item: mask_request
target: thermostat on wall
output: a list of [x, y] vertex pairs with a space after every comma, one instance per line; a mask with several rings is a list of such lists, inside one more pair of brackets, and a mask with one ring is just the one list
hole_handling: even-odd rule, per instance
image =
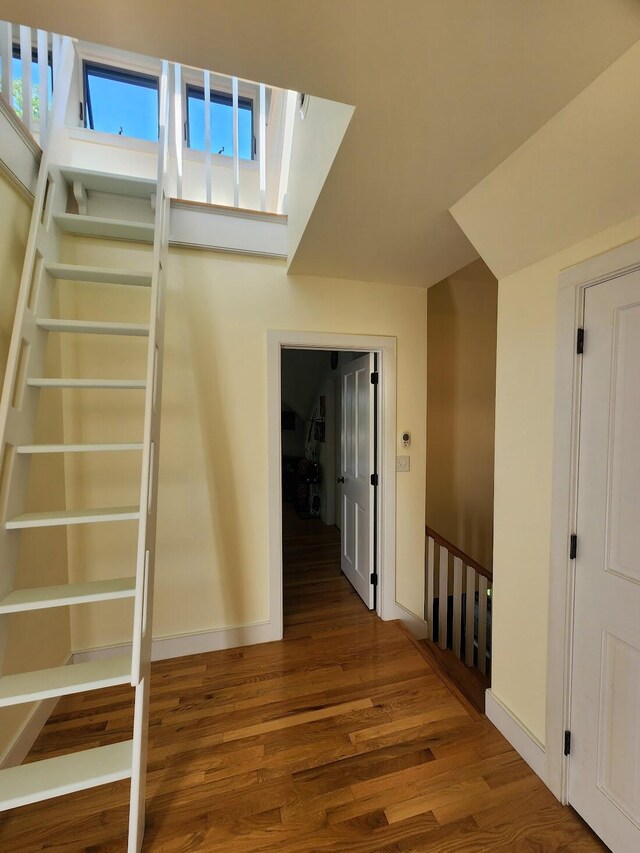
[[401, 438], [401, 442], [403, 447], [409, 447], [409, 446], [411, 442], [411, 434], [407, 431], [406, 431], [402, 433]]

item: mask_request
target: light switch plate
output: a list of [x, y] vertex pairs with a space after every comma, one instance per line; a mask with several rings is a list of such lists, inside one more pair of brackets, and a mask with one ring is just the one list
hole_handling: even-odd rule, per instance
[[410, 471], [410, 455], [401, 455], [396, 457], [396, 472], [406, 472]]

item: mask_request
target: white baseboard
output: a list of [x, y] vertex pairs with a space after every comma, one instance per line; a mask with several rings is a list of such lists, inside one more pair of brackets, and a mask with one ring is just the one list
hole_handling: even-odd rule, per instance
[[[268, 642], [281, 639], [281, 637], [271, 622], [264, 622], [235, 627], [175, 636], [155, 638], [152, 643], [152, 660], [156, 661]], [[76, 651], [73, 658], [75, 663], [97, 660], [125, 654], [131, 652], [131, 643]]]
[[541, 779], [546, 785], [547, 766], [544, 746], [533, 734], [495, 695], [489, 688], [485, 694], [486, 707], [485, 712], [488, 718]]
[[395, 602], [391, 613], [385, 612], [384, 616], [385, 620], [400, 620], [417, 640], [426, 639], [429, 635], [428, 625], [426, 621], [408, 610], [401, 605]]

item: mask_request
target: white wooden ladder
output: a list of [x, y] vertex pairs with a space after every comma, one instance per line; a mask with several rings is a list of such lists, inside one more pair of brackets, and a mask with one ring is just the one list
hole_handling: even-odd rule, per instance
[[[61, 167], [59, 158], [73, 51], [72, 41], [63, 38], [47, 141], [43, 153], [0, 406], [0, 436], [3, 468], [0, 513], [0, 663], [4, 657], [8, 621], [14, 613], [123, 598], [133, 598], [132, 654], [0, 677], [0, 707], [130, 683], [135, 690], [133, 731], [131, 740], [0, 770], [0, 810], [5, 810], [130, 777], [131, 795], [128, 853], [140, 850], [143, 838], [151, 641], [165, 290], [169, 206], [167, 182], [169, 97], [169, 65], [163, 62], [160, 92], [160, 128], [157, 181]], [[21, 530], [59, 525], [118, 522], [138, 520], [137, 560], [116, 579], [25, 589], [16, 588]], [[137, 451], [143, 456], [139, 504], [132, 506], [69, 510], [64, 507], [36, 513], [25, 512], [30, 463], [35, 454], [119, 451]], [[119, 389], [123, 393], [144, 393], [144, 433], [129, 444], [36, 444], [35, 426], [40, 395], [43, 388]], [[148, 336], [146, 375], [136, 379], [44, 377], [46, 338], [53, 333], [109, 334], [118, 347], [118, 336]], [[55, 291], [59, 281], [81, 282], [80, 287], [109, 285], [150, 289], [149, 324], [113, 323], [55, 318]], [[63, 233], [117, 238], [151, 244], [148, 269], [142, 271], [68, 264], [63, 257]], [[149, 200], [148, 222], [90, 216], [85, 201], [92, 192]]]

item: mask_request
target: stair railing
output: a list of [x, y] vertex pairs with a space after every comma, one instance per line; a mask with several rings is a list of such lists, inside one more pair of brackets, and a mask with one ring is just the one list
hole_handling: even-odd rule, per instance
[[443, 649], [449, 649], [469, 667], [475, 666], [484, 675], [489, 675], [491, 654], [491, 615], [492, 571], [487, 569], [432, 529], [425, 526], [426, 546], [425, 618], [429, 628], [429, 639]]

